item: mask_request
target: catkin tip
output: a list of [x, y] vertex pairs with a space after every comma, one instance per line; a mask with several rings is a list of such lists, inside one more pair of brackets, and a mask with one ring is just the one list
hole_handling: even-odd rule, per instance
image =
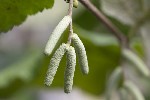
[[52, 84], [50, 84], [45, 82], [44, 85], [48, 87]]

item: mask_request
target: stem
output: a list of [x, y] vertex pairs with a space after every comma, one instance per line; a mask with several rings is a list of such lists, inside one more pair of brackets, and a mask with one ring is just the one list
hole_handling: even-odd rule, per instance
[[68, 15], [72, 17], [72, 13], [73, 5], [73, 0], [70, 0], [69, 3]]
[[[72, 20], [69, 25], [69, 32], [70, 30], [68, 40], [67, 44], [69, 44], [70, 46], [71, 42], [71, 37], [73, 33], [72, 22]], [[70, 0], [69, 5], [68, 15], [71, 16], [72, 19], [72, 15], [73, 5], [73, 0]]]
[[86, 8], [96, 16], [98, 20], [104, 23], [105, 25], [112, 33], [118, 40], [121, 46], [127, 48], [128, 48], [128, 39], [114, 24], [100, 11], [88, 0], [79, 0]]
[[69, 32], [70, 30], [68, 40], [67, 44], [69, 44], [70, 46], [71, 42], [73, 33], [72, 22], [71, 20], [69, 27], [70, 27], [70, 28]]

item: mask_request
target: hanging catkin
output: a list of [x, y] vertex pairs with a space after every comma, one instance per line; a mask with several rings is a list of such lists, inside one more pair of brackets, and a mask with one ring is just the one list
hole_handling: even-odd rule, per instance
[[148, 68], [144, 62], [141, 60], [143, 59], [141, 59], [134, 53], [130, 50], [126, 49], [123, 49], [123, 50], [122, 54], [124, 58], [125, 58], [133, 64], [135, 65], [135, 66], [138, 70], [140, 72], [145, 76], [148, 77], [150, 76], [150, 72]]
[[74, 43], [75, 50], [76, 50], [79, 61], [79, 64], [81, 68], [82, 73], [84, 74], [88, 74], [89, 70], [87, 57], [86, 53], [85, 48], [82, 42], [78, 36], [77, 34], [73, 34], [72, 39], [73, 45]]
[[124, 86], [124, 87], [128, 92], [129, 93], [132, 95], [134, 99], [132, 100], [145, 100], [144, 96], [143, 95], [136, 85], [130, 81], [125, 81]]
[[45, 54], [50, 55], [51, 54], [53, 50], [61, 35], [68, 26], [71, 21], [72, 20], [70, 16], [68, 15], [69, 16], [65, 16], [59, 23], [51, 34], [45, 48]]
[[66, 56], [67, 60], [66, 58], [67, 61], [65, 73], [64, 82], [64, 92], [66, 93], [70, 93], [72, 89], [73, 84], [73, 80], [74, 74], [76, 63], [76, 54], [74, 48], [71, 46], [67, 49]]
[[60, 62], [62, 58], [66, 51], [67, 45], [63, 43], [55, 52], [50, 61], [50, 64], [48, 68], [47, 75], [46, 73], [45, 85], [50, 86], [51, 85], [55, 75]]
[[122, 77], [122, 71], [121, 67], [117, 67], [112, 73], [109, 79], [108, 80], [107, 84], [106, 87], [107, 85], [106, 92], [106, 100], [111, 100], [113, 92], [116, 90], [117, 90], [119, 83]]

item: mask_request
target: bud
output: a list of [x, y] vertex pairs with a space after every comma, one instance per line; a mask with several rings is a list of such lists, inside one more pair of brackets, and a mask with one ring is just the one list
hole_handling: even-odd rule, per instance
[[77, 8], [78, 6], [78, 0], [73, 0], [73, 7]]

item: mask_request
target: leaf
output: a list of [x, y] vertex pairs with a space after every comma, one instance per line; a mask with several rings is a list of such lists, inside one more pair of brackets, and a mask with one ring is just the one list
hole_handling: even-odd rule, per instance
[[45, 9], [51, 8], [53, 6], [54, 0], [0, 0], [0, 33], [3, 32], [5, 32], [9, 30], [15, 26], [21, 24], [26, 19], [28, 15], [32, 15], [36, 13]]
[[78, 35], [83, 38], [88, 40], [94, 44], [94, 45], [101, 46], [106, 46], [115, 45], [116, 46], [118, 44], [116, 39], [115, 38], [115, 37], [110, 34], [106, 33], [100, 33], [92, 31], [88, 31], [84, 29], [79, 27], [80, 26], [75, 25], [75, 33], [76, 31]]
[[20, 58], [15, 62], [7, 66], [1, 68], [0, 73], [0, 88], [3, 88], [7, 86], [13, 82], [11, 81], [14, 81], [16, 79], [20, 79], [24, 81], [25, 82], [27, 82], [31, 80], [34, 74], [34, 70], [33, 70], [36, 66], [36, 65], [39, 60], [40, 57], [41, 59], [41, 53], [40, 53], [36, 51], [32, 52], [31, 52], [21, 58]]
[[101, 0], [102, 6], [101, 4], [103, 12], [110, 16], [111, 16], [117, 19], [125, 24], [132, 25], [133, 25], [137, 22], [139, 18], [143, 17], [144, 13], [148, 11], [149, 10], [146, 10], [150, 8], [149, 5], [150, 7], [150, 1], [148, 0]]

